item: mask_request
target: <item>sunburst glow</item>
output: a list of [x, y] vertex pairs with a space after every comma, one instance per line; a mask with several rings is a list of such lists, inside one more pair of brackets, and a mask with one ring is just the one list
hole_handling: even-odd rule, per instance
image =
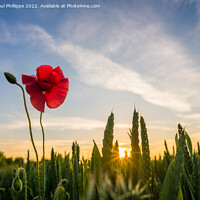
[[127, 149], [119, 147], [119, 154], [120, 158], [126, 157], [125, 156], [125, 150]]
[[125, 148], [119, 147], [119, 154], [120, 158], [121, 158], [125, 157], [126, 153], [125, 153], [127, 150], [127, 156], [130, 156], [130, 150]]

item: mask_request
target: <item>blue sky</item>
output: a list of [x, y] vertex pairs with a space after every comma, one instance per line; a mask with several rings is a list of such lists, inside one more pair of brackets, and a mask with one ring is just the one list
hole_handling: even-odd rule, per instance
[[[178, 121], [185, 126], [194, 142], [200, 138], [200, 59], [199, 55], [200, 45], [200, 2], [193, 0], [135, 0], [131, 1], [77, 0], [73, 1], [67, 0], [51, 1], [53, 0], [21, 1], [5, 1], [9, 3], [44, 3], [99, 4], [102, 8], [94, 9], [23, 9], [19, 10], [11, 9], [0, 9], [0, 65], [1, 99], [0, 107], [1, 111], [0, 118], [0, 150], [9, 156], [25, 156], [27, 148], [33, 153], [30, 141], [27, 122], [23, 105], [21, 91], [15, 86], [8, 84], [3, 76], [3, 72], [7, 71], [14, 74], [21, 84], [21, 74], [34, 75], [37, 67], [43, 64], [48, 64], [54, 67], [60, 66], [70, 82], [70, 89], [66, 100], [62, 106], [54, 110], [46, 109], [44, 116], [44, 124], [46, 135], [46, 143], [47, 153], [53, 145], [56, 151], [62, 152], [71, 150], [71, 144], [73, 140], [78, 140], [82, 152], [86, 157], [90, 157], [93, 138], [101, 148], [104, 129], [108, 116], [113, 108], [115, 116], [115, 139], [119, 140], [121, 147], [130, 148], [130, 143], [127, 133], [131, 125], [134, 104], [146, 121], [148, 130], [152, 157], [163, 150], [164, 138], [168, 141], [170, 148], [174, 143], [174, 138]], [[32, 107], [27, 96], [28, 105], [33, 123], [34, 137], [41, 156], [42, 135], [39, 126], [39, 112]], [[6, 3], [1, 0], [0, 4]]]

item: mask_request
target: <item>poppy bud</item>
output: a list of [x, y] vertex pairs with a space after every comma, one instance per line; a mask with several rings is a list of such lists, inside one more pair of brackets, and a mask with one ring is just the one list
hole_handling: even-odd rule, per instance
[[21, 180], [20, 181], [19, 177], [15, 177], [12, 183], [12, 187], [15, 192], [21, 192], [23, 184]]
[[4, 74], [8, 82], [12, 84], [16, 84], [17, 82], [16, 77], [12, 75], [12, 74], [8, 72], [4, 72]]

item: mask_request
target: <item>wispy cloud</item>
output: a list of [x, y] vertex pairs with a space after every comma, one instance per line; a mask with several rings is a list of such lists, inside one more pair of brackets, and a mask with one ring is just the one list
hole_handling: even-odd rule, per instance
[[177, 114], [178, 117], [185, 119], [196, 120], [200, 120], [200, 113], [194, 113], [192, 114]]
[[[49, 119], [48, 120], [43, 122], [45, 129], [55, 129], [59, 131], [62, 131], [67, 129], [74, 130], [90, 130], [97, 129], [99, 128], [104, 129], [106, 125], [106, 121], [104, 121], [89, 119], [77, 117], [61, 117], [49, 115], [45, 117]], [[22, 116], [21, 115], [20, 119], [16, 119], [13, 117], [12, 116], [8, 123], [0, 123], [0, 129], [9, 130], [14, 130], [18, 129], [27, 128], [27, 120]], [[40, 125], [37, 117], [32, 117], [31, 122], [32, 120], [32, 127], [39, 128], [40, 130]], [[117, 128], [129, 128], [130, 126], [131, 125], [127, 124], [116, 123], [115, 126]]]
[[133, 70], [124, 67], [114, 62], [108, 58], [96, 52], [86, 49], [82, 48], [82, 47], [65, 42], [65, 44], [56, 46], [55, 52], [58, 53], [68, 60], [71, 64], [77, 71], [83, 82], [92, 85], [103, 87], [107, 89], [132, 92], [140, 95], [147, 101], [154, 104], [170, 108], [175, 110], [182, 111], [186, 111], [190, 110], [190, 105], [186, 102], [181, 99], [177, 96], [167, 92], [163, 92], [155, 88], [144, 80], [142, 78], [138, 73]]

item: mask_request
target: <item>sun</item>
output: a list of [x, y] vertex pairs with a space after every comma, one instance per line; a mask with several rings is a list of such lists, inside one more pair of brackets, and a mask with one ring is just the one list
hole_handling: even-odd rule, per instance
[[125, 157], [125, 153], [126, 149], [124, 148], [119, 147], [119, 154], [120, 158], [121, 158]]
[[127, 156], [130, 157], [130, 151], [132, 150], [125, 148], [119, 147], [119, 156], [120, 158], [124, 158], [126, 156], [126, 152], [127, 152]]

